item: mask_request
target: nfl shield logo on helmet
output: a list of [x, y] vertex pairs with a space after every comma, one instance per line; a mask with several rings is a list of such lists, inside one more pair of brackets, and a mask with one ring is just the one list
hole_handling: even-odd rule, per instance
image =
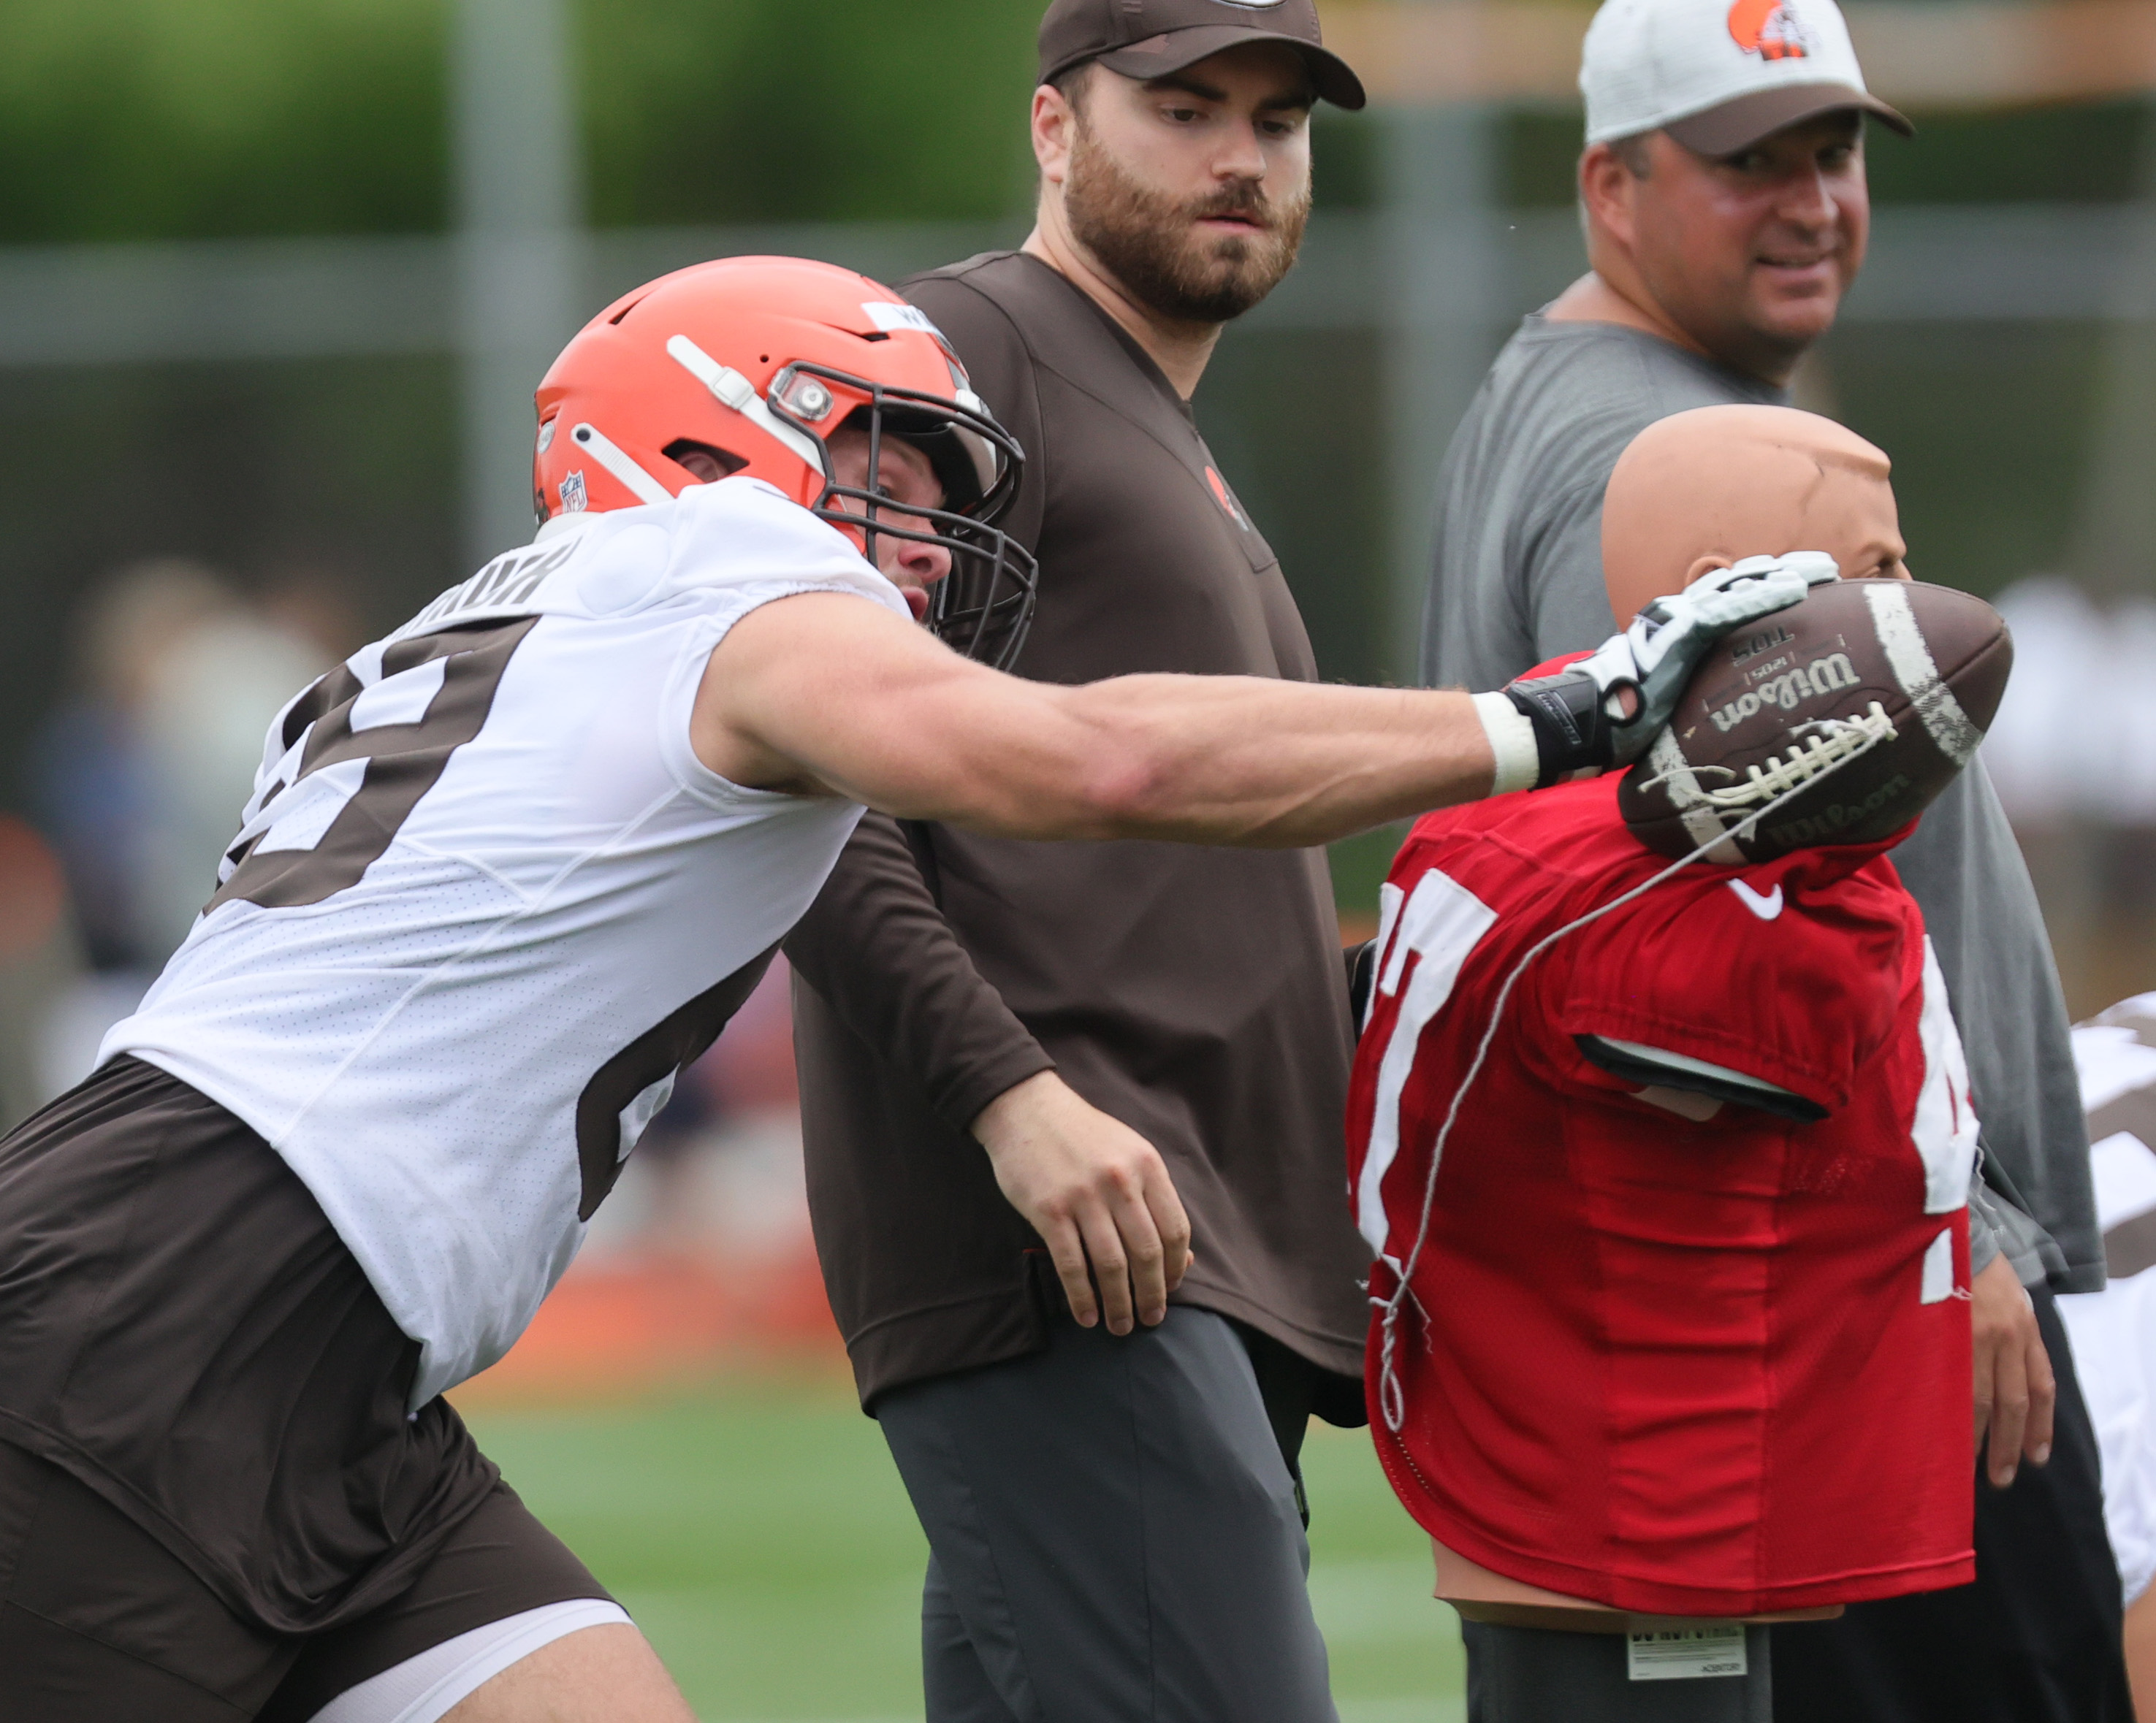
[[560, 511], [566, 514], [586, 511], [587, 505], [587, 492], [584, 475], [582, 469], [570, 471], [559, 484]]

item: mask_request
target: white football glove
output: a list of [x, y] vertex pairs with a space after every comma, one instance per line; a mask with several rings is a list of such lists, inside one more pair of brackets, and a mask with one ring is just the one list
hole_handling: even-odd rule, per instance
[[1515, 681], [1502, 695], [1532, 726], [1536, 757], [1535, 788], [1630, 764], [1644, 755], [1671, 718], [1699, 664], [1727, 633], [1797, 604], [1810, 587], [1839, 579], [1836, 561], [1825, 553], [1810, 551], [1749, 558], [1696, 581], [1682, 592], [1654, 599], [1629, 625], [1586, 659], [1553, 675]]

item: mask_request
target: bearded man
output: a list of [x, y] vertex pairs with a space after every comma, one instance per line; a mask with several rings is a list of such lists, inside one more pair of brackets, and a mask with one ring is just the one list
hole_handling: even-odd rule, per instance
[[[1350, 1025], [1330, 882], [1322, 851], [1184, 849], [1149, 842], [1054, 846], [870, 816], [790, 942], [812, 1210], [826, 1280], [868, 1412], [879, 1419], [932, 1546], [922, 1608], [924, 1679], [931, 1723], [1146, 1716], [1167, 1723], [1328, 1723], [1326, 1651], [1308, 1604], [1297, 1453], [1311, 1414], [1360, 1424], [1365, 1259], [1341, 1195]], [[1309, 113], [1318, 99], [1359, 109], [1361, 84], [1322, 44], [1312, 0], [1055, 0], [1044, 18], [1031, 132], [1041, 177], [1037, 226], [1021, 250], [977, 257], [917, 279], [903, 290], [946, 332], [980, 395], [1028, 453], [1027, 485], [1004, 528], [1039, 557], [1038, 609], [1016, 671], [1059, 684], [1127, 671], [1314, 679], [1314, 658], [1279, 565], [1198, 433], [1189, 403], [1224, 324], [1260, 302], [1292, 265], [1311, 203]]]

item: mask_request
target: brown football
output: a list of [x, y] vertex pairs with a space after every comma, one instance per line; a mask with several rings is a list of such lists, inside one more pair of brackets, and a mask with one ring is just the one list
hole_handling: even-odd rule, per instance
[[[2005, 689], [2012, 660], [2012, 641], [2002, 618], [1982, 600], [1948, 587], [1887, 579], [1862, 579], [1815, 586], [1799, 604], [1728, 637], [1696, 672], [1669, 727], [1619, 785], [1620, 808], [1629, 828], [1653, 850], [1681, 858], [1720, 834], [1709, 859], [1728, 864], [1769, 860], [1803, 847], [1877, 840], [1913, 820], [1974, 756]], [[1786, 796], [1751, 832], [1732, 837], [1749, 815]]]

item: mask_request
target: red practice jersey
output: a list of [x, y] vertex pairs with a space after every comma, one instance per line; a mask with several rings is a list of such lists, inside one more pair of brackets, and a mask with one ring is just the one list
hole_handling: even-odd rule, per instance
[[[1396, 1324], [1394, 1366], [1406, 1412], [1400, 1431], [1388, 1429], [1378, 1390], [1383, 1322], [1373, 1323], [1369, 1357], [1373, 1433], [1391, 1482], [1414, 1518], [1441, 1542], [1502, 1576], [1632, 1612], [1687, 1615], [1756, 1614], [1933, 1589], [1974, 1579], [1966, 1200], [1977, 1138], [1961, 1050], [1919, 910], [1878, 845], [1808, 850], [1740, 871], [1698, 864], [1549, 948], [1521, 977], [1442, 1152], [1426, 1238]], [[1376, 982], [1348, 1115], [1352, 1190], [1383, 1299], [1414, 1248], [1439, 1131], [1491, 1021], [1501, 985], [1532, 946], [1666, 869], [1623, 828], [1612, 777], [1438, 813], [1416, 825], [1386, 885]], [[1671, 1053], [1788, 1090], [1828, 1116], [1804, 1123], [1733, 1105], [1700, 1124], [1635, 1098], [1645, 1079], [1614, 1077], [1584, 1055], [1582, 1036]]]

